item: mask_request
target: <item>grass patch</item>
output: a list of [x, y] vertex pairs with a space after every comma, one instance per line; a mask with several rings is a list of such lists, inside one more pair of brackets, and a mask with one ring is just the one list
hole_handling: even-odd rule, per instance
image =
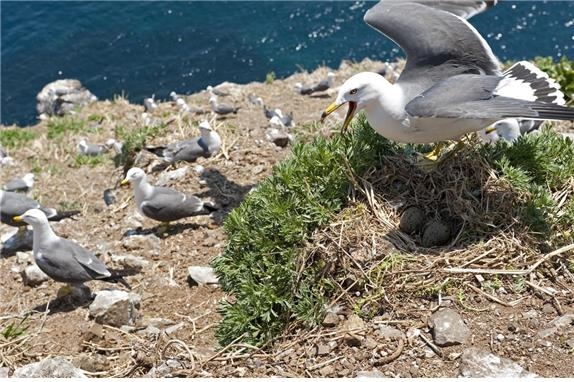
[[0, 144], [4, 147], [8, 149], [16, 149], [20, 148], [24, 146], [29, 142], [37, 138], [37, 134], [33, 131], [28, 128], [4, 128], [0, 130]]
[[100, 155], [92, 156], [81, 154], [77, 154], [74, 160], [74, 163], [75, 167], [79, 167], [87, 165], [87, 166], [94, 167], [104, 162], [106, 158], [104, 155]]
[[164, 123], [159, 125], [149, 126], [145, 126], [132, 130], [121, 125], [116, 128], [116, 133], [122, 143], [123, 141], [122, 149], [122, 153], [115, 156], [114, 161], [116, 166], [123, 166], [126, 172], [131, 168], [135, 158], [136, 153], [144, 147], [149, 139], [164, 133], [167, 127]]
[[275, 72], [273, 71], [266, 73], [265, 83], [267, 84], [271, 84], [275, 81], [276, 77]]
[[54, 139], [58, 138], [67, 133], [76, 133], [81, 132], [84, 128], [86, 124], [84, 120], [68, 116], [63, 117], [52, 118], [48, 121], [47, 126], [47, 139]]

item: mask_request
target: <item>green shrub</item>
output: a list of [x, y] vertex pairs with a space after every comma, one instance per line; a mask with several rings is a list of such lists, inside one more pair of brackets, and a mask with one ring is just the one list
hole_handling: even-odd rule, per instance
[[144, 147], [148, 139], [156, 136], [165, 132], [166, 126], [164, 123], [159, 125], [141, 127], [134, 130], [130, 130], [121, 125], [116, 128], [116, 133], [122, 143], [122, 153], [115, 156], [114, 160], [117, 167], [118, 166], [123, 165], [127, 172], [132, 163], [136, 153]]
[[295, 273], [296, 261], [303, 253], [304, 247], [314, 230], [328, 223], [334, 214], [344, 206], [349, 186], [349, 170], [360, 174], [368, 167], [377, 165], [381, 155], [391, 152], [393, 146], [369, 127], [364, 118], [360, 118], [354, 133], [329, 139], [317, 138], [312, 144], [295, 144], [290, 158], [274, 167], [272, 176], [259, 184], [256, 190], [248, 195], [244, 202], [229, 215], [224, 226], [229, 239], [223, 255], [212, 261], [224, 290], [234, 293], [236, 302], [224, 302], [221, 306], [223, 321], [216, 332], [221, 343], [229, 343], [241, 335], [247, 335], [241, 340], [256, 344], [261, 344], [277, 335], [293, 317], [309, 322], [316, 321], [322, 311], [325, 293], [329, 288], [328, 282], [317, 282], [320, 266], [307, 268], [297, 281]]

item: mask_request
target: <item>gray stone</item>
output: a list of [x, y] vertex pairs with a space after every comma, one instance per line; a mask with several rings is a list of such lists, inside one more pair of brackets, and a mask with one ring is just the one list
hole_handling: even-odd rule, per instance
[[319, 374], [323, 377], [334, 376], [334, 375], [336, 371], [333, 365], [327, 365], [325, 366], [319, 370]]
[[356, 378], [385, 378], [386, 376], [380, 371], [376, 369], [371, 370], [373, 371], [358, 371], [356, 375]]
[[359, 316], [355, 314], [351, 314], [343, 324], [343, 332], [345, 333], [343, 339], [345, 343], [349, 346], [356, 347], [360, 346], [364, 339], [364, 333], [367, 328], [365, 323]]
[[123, 266], [130, 268], [141, 269], [148, 267], [151, 263], [149, 261], [141, 257], [129, 254], [123, 255], [119, 255], [111, 254], [111, 260], [116, 263]]
[[25, 285], [33, 287], [40, 285], [50, 279], [35, 263], [26, 267], [22, 273], [22, 280]]
[[277, 146], [282, 147], [286, 147], [289, 143], [290, 139], [289, 134], [276, 128], [268, 128], [266, 131], [266, 137], [268, 141], [272, 142]]
[[97, 372], [101, 371], [106, 370], [109, 364], [107, 357], [103, 355], [95, 353], [87, 354], [89, 353], [81, 353], [73, 359], [72, 363], [78, 368], [86, 371], [93, 372]]
[[316, 347], [316, 354], [319, 355], [325, 355], [330, 353], [331, 351], [331, 347], [325, 344], [317, 344]]
[[508, 359], [499, 357], [482, 349], [472, 347], [464, 350], [461, 359], [459, 370], [459, 376], [463, 377], [480, 378], [531, 378], [538, 376], [528, 372], [519, 365]]
[[382, 337], [384, 338], [395, 339], [403, 338], [404, 336], [403, 332], [391, 326], [383, 324], [382, 323], [379, 327], [378, 334]]
[[85, 374], [80, 369], [76, 368], [73, 364], [62, 357], [56, 357], [52, 358], [47, 358], [39, 362], [26, 365], [15, 370], [12, 377], [21, 378], [86, 378]]
[[105, 324], [116, 327], [120, 327], [123, 325], [133, 325], [137, 317], [137, 312], [136, 308], [139, 304], [141, 300], [136, 294], [118, 290], [104, 290], [97, 293], [96, 297], [93, 302], [89, 307], [89, 315], [94, 318], [97, 323]]
[[218, 284], [218, 278], [214, 271], [212, 267], [198, 266], [189, 266], [188, 269], [188, 276], [196, 283], [200, 285], [209, 284]]
[[337, 314], [332, 312], [328, 312], [323, 320], [322, 325], [325, 327], [335, 327], [339, 322], [340, 321], [338, 316]]
[[166, 328], [165, 331], [166, 335], [170, 335], [176, 332], [185, 326], [185, 322], [181, 322], [179, 323]]
[[571, 349], [574, 349], [574, 337], [570, 338], [565, 342], [567, 346], [568, 345]]
[[149, 372], [143, 377], [148, 378], [162, 378], [171, 377], [173, 372], [180, 370], [184, 368], [180, 361], [173, 359], [168, 359], [168, 360], [156, 367], [151, 368]]
[[153, 256], [158, 256], [160, 252], [161, 240], [156, 236], [152, 234], [144, 235], [139, 235], [135, 234], [123, 238], [121, 242], [125, 249], [129, 250], [138, 251], [142, 251], [149, 254]]
[[553, 335], [561, 329], [568, 327], [574, 322], [574, 313], [568, 313], [556, 318], [549, 323], [547, 327], [537, 332], [537, 336], [540, 338], [544, 338]]
[[80, 81], [72, 79], [61, 79], [48, 84], [37, 94], [37, 111], [41, 119], [50, 116], [60, 116], [73, 113], [76, 108], [84, 106], [97, 101], [97, 97], [81, 85]]
[[9, 376], [9, 370], [11, 370], [7, 367], [0, 367], [0, 379], [8, 378]]
[[471, 334], [469, 329], [463, 321], [461, 316], [454, 310], [448, 308], [442, 309], [434, 313], [429, 320], [429, 325], [433, 330], [433, 338], [435, 343], [440, 346], [447, 346], [466, 343]]

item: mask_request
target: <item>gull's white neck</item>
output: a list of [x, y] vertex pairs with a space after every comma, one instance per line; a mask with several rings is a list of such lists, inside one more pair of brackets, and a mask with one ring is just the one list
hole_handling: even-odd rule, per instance
[[407, 117], [404, 108], [407, 101], [400, 86], [395, 84], [391, 84], [382, 76], [371, 84], [373, 95], [366, 100], [363, 104], [363, 109], [371, 127], [384, 137], [394, 140], [402, 141], [402, 137], [404, 128], [402, 123]]
[[146, 178], [142, 178], [139, 182], [134, 183], [134, 193], [137, 207], [144, 201], [150, 198], [153, 192], [153, 186], [149, 184]]
[[39, 223], [32, 224], [33, 228], [33, 253], [36, 258], [41, 256], [41, 248], [42, 246], [59, 240], [59, 238], [54, 232], [47, 221], [42, 223], [38, 222]]

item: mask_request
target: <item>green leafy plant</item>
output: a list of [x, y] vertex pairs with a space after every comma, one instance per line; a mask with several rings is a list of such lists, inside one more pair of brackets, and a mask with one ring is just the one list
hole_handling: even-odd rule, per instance
[[114, 157], [114, 161], [117, 166], [123, 165], [126, 169], [130, 167], [137, 152], [141, 150], [145, 145], [148, 139], [149, 139], [165, 132], [166, 128], [166, 124], [158, 124], [160, 125], [147, 126], [143, 126], [133, 130], [131, 130], [121, 125], [116, 128], [116, 133], [122, 143], [122, 152]]
[[5, 339], [9, 340], [14, 339], [24, 334], [29, 327], [26, 323], [29, 315], [25, 315], [20, 321], [15, 323], [11, 323], [4, 328], [0, 333]]
[[94, 167], [104, 162], [106, 157], [101, 155], [93, 156], [86, 155], [82, 154], [77, 154], [74, 160], [74, 165], [77, 167], [87, 165], [91, 167]]

